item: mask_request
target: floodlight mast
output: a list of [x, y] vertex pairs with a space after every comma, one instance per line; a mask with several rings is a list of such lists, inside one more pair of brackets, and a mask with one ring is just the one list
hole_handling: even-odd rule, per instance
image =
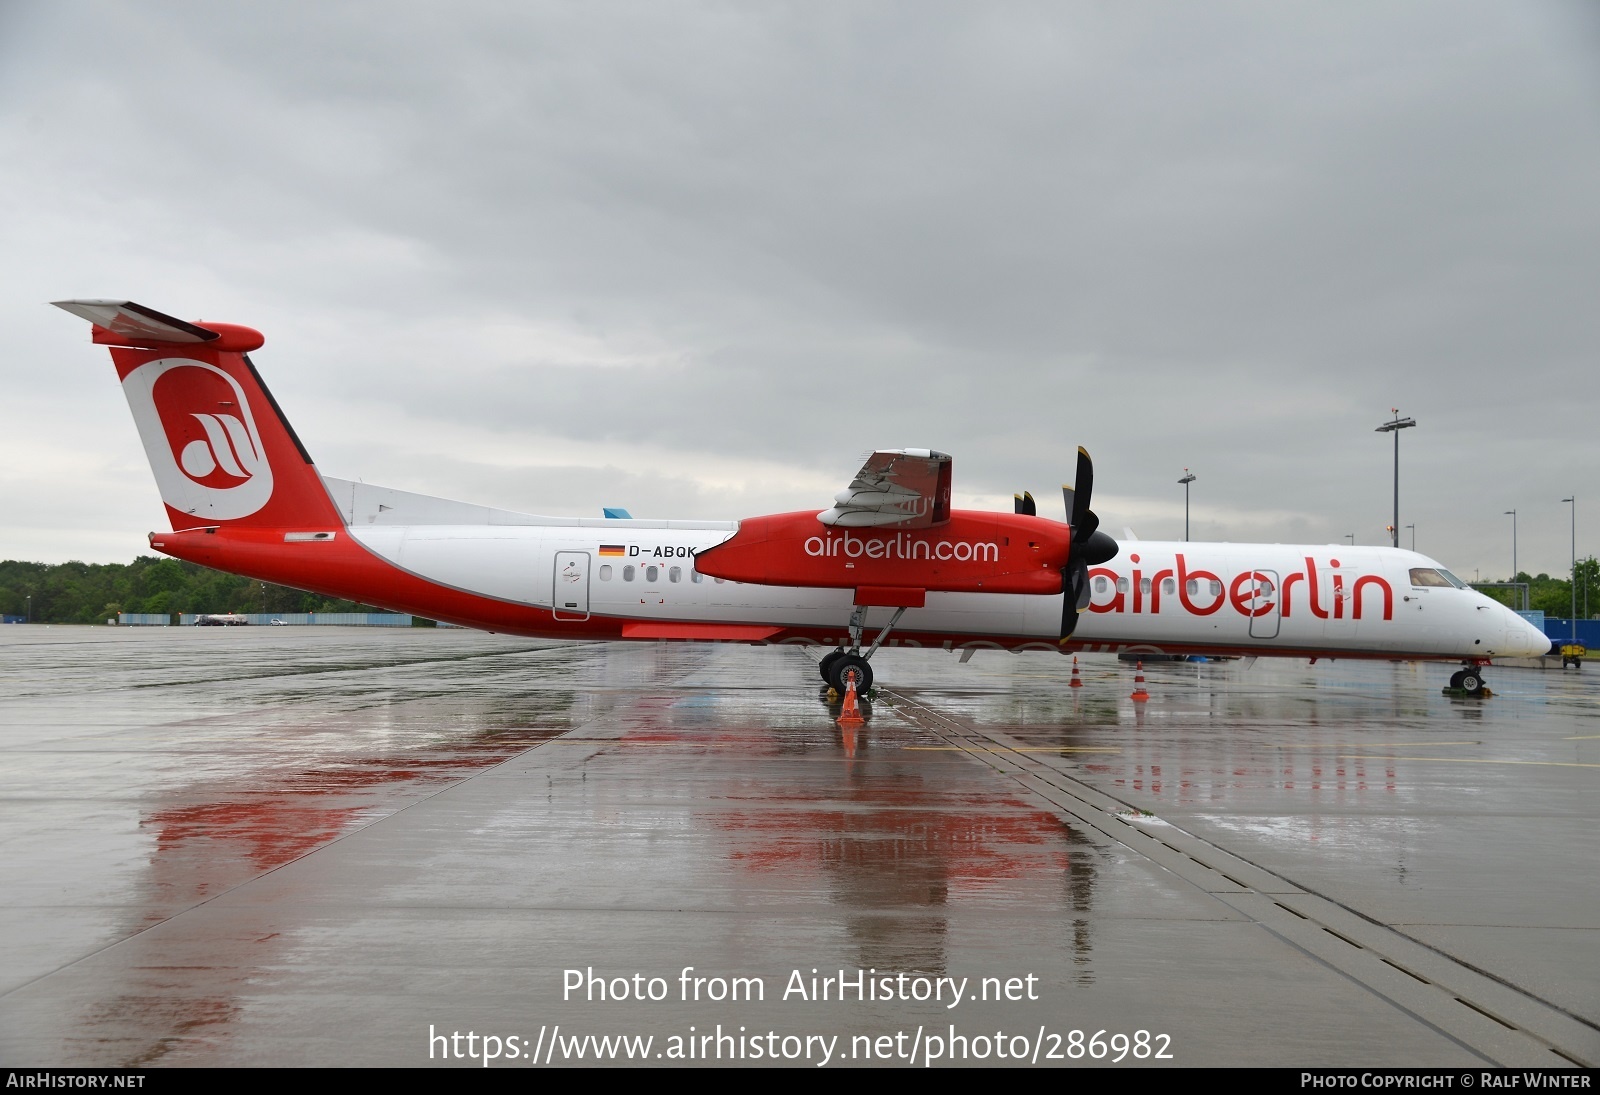
[[1576, 629], [1577, 617], [1577, 603], [1576, 538], [1575, 534], [1576, 522], [1576, 501], [1575, 496], [1562, 499], [1562, 503], [1570, 503], [1572, 507], [1571, 516], [1571, 558], [1572, 562], [1571, 579], [1571, 607], [1570, 616], [1571, 640], [1572, 644], [1577, 644], [1577, 633]]
[[1503, 515], [1509, 515], [1513, 517], [1513, 568], [1511, 581], [1515, 582], [1519, 573], [1517, 561], [1517, 509], [1508, 511], [1504, 511]]
[[1418, 425], [1414, 419], [1409, 417], [1402, 419], [1398, 414], [1398, 408], [1392, 408], [1393, 420], [1378, 426], [1374, 432], [1390, 432], [1394, 434], [1394, 483], [1393, 506], [1393, 522], [1390, 529], [1392, 546], [1398, 549], [1398, 540], [1399, 522], [1398, 518], [1399, 472], [1398, 440], [1400, 430]]
[[1185, 468], [1185, 476], [1176, 482], [1185, 486], [1185, 543], [1190, 541], [1190, 503], [1189, 484], [1196, 480], [1196, 476], [1190, 472], [1188, 468]]

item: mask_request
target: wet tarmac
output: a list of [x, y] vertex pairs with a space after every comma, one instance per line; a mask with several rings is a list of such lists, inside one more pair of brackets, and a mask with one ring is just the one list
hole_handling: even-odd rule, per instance
[[874, 661], [883, 690], [861, 727], [840, 729], [805, 650], [671, 644], [555, 644], [454, 630], [33, 628], [0, 630], [0, 1062], [15, 1066], [414, 1065], [537, 1066], [604, 1062], [858, 1064], [1441, 1066], [1595, 1064], [1600, 1045], [1600, 674], [1491, 669], [1488, 700], [1441, 695], [1448, 667], [1353, 663], [1170, 664], [1146, 667], [1150, 701], [1132, 701], [1133, 668], [1108, 658], [1082, 659], [1084, 688], [1069, 689], [1066, 658], [883, 650]]

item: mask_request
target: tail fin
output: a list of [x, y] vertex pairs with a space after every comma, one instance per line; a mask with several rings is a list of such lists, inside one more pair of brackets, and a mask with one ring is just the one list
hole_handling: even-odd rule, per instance
[[93, 323], [93, 341], [109, 348], [174, 530], [216, 525], [286, 528], [338, 528], [343, 523], [312, 461], [246, 354], [265, 342], [259, 331], [231, 324], [191, 324], [124, 300], [69, 300], [55, 305]]

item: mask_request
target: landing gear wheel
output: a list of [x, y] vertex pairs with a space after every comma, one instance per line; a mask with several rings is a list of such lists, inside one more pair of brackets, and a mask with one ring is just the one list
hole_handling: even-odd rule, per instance
[[839, 659], [845, 655], [845, 651], [841, 648], [832, 651], [821, 658], [818, 666], [820, 674], [824, 682], [832, 684], [832, 669]]
[[1470, 695], [1480, 694], [1483, 690], [1484, 684], [1481, 675], [1475, 670], [1468, 670], [1462, 672], [1459, 686]]
[[871, 667], [866, 659], [857, 654], [842, 654], [833, 664], [830, 682], [840, 694], [844, 694], [853, 678], [858, 696], [864, 695], [871, 688], [873, 677]]
[[1467, 670], [1461, 670], [1453, 673], [1449, 680], [1449, 687], [1453, 689], [1459, 689], [1463, 688], [1463, 678], [1467, 675]]

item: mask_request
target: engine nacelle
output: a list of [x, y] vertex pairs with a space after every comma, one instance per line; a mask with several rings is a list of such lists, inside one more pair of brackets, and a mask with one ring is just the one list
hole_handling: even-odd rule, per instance
[[1032, 516], [975, 511], [953, 511], [948, 522], [929, 528], [901, 530], [886, 528], [841, 528], [824, 525], [813, 510], [745, 519], [731, 539], [696, 555], [696, 569], [709, 576], [746, 583], [823, 588], [887, 587], [955, 592], [985, 592], [1050, 595], [1062, 592], [1061, 572], [1070, 550], [1070, 529], [1066, 525]]

